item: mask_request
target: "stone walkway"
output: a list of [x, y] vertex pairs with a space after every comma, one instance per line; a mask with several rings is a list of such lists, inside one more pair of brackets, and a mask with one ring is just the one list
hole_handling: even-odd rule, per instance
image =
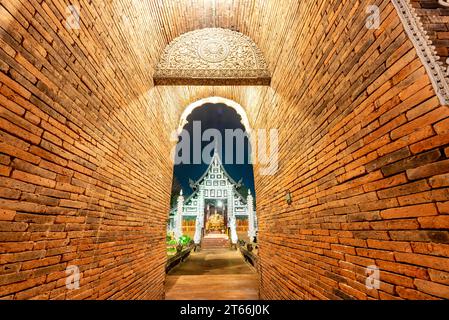
[[175, 268], [167, 275], [166, 282], [166, 300], [257, 300], [259, 295], [258, 290], [258, 275], [244, 260], [239, 251], [233, 251], [226, 249], [219, 249], [215, 250], [204, 250], [198, 253], [192, 253], [186, 262]]

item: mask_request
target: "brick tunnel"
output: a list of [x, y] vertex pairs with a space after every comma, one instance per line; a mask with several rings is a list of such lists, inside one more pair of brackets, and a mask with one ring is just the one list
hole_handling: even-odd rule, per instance
[[[262, 1], [200, 0], [165, 1], [0, 0], [0, 299], [163, 299], [165, 294], [166, 229], [174, 164], [168, 159], [175, 144], [171, 137], [188, 105], [210, 97], [221, 97], [241, 105], [253, 130], [275, 128], [279, 131], [278, 171], [273, 175], [261, 175], [258, 163], [254, 166], [259, 232], [258, 236], [260, 267], [258, 278], [260, 299], [449, 299], [449, 87], [447, 58], [449, 45], [449, 8], [435, 0]], [[218, 85], [206, 77], [201, 84], [190, 81], [158, 84], [154, 76], [162, 55], [171, 42], [186, 33], [208, 27], [236, 31], [252, 39], [262, 53], [271, 75], [270, 83], [223, 83]], [[66, 268], [72, 265], [79, 266], [81, 274], [79, 290], [66, 289]], [[365, 287], [367, 266], [379, 267], [381, 284], [375, 289]]]

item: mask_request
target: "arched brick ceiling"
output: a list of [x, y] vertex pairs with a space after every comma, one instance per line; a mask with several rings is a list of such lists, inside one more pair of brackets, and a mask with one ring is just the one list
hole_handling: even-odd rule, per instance
[[[380, 29], [366, 29], [366, 7], [372, 0], [299, 1], [295, 0], [151, 0], [81, 0], [81, 30], [65, 30], [66, 1], [21, 0], [0, 2], [0, 85], [2, 112], [2, 186], [11, 189], [1, 201], [4, 219], [16, 219], [3, 225], [23, 230], [31, 220], [37, 229], [2, 235], [9, 242], [2, 260], [8, 263], [24, 257], [21, 253], [33, 250], [50, 258], [42, 273], [22, 273], [27, 279], [17, 285], [13, 276], [0, 289], [0, 297], [23, 299], [38, 296], [45, 298], [163, 298], [166, 223], [173, 166], [167, 158], [174, 143], [169, 141], [170, 132], [176, 129], [183, 109], [192, 102], [212, 95], [235, 100], [246, 109], [251, 128], [279, 129], [279, 170], [275, 176], [261, 176], [255, 164], [261, 265], [264, 269], [260, 282], [262, 298], [337, 299], [447, 297], [447, 288], [432, 279], [448, 269], [447, 186], [440, 175], [447, 172], [449, 152], [447, 132], [448, 107], [440, 105], [426, 71], [404, 29], [391, 0], [376, 0], [382, 14]], [[163, 49], [179, 35], [209, 26], [233, 29], [251, 37], [263, 52], [273, 76], [271, 87], [154, 87], [152, 76]], [[60, 278], [67, 262], [83, 264], [88, 274], [81, 292], [67, 293]], [[365, 286], [364, 266], [375, 263], [391, 275], [379, 292], [368, 291]], [[61, 240], [56, 250], [45, 250], [51, 228]], [[26, 263], [28, 271], [43, 267], [38, 259]], [[290, 206], [284, 200], [286, 190], [291, 191], [293, 202]], [[419, 266], [420, 273], [404, 273], [411, 265]], [[50, 224], [35, 220], [42, 215], [50, 219]], [[79, 221], [64, 213], [83, 214]], [[16, 247], [22, 239], [32, 247]]]
[[[264, 98], [268, 89], [261, 90], [262, 94], [253, 94], [261, 89], [229, 87], [172, 88], [172, 90], [158, 89], [152, 93], [153, 83], [152, 75], [164, 49], [173, 39], [187, 32], [208, 27], [220, 27], [239, 31], [253, 39], [262, 51], [273, 74], [272, 86], [274, 91], [286, 77], [300, 77], [300, 73], [290, 74], [300, 63], [300, 49], [294, 46], [303, 43], [313, 42], [313, 32], [303, 34], [299, 32], [293, 37], [289, 30], [300, 30], [301, 19], [324, 6], [291, 0], [280, 6], [278, 1], [269, 0], [265, 1], [252, 0], [244, 1], [222, 0], [213, 1], [209, 0], [173, 1], [158, 0], [154, 1], [138, 1], [124, 0], [109, 2], [97, 0], [91, 2], [79, 1], [73, 3], [80, 6], [81, 30], [65, 31], [62, 24], [67, 14], [66, 8], [57, 2], [43, 3], [42, 7], [36, 10], [33, 6], [28, 5], [25, 10], [17, 3], [7, 3], [4, 19], [11, 21], [11, 29], [20, 28], [20, 22], [11, 16], [21, 14], [26, 17], [34, 15], [46, 21], [58, 20], [62, 22], [54, 25], [71, 45], [63, 50], [76, 61], [84, 61], [77, 70], [73, 68], [67, 70], [71, 73], [81, 73], [87, 92], [93, 91], [98, 99], [111, 99], [102, 95], [109, 89], [115, 92], [131, 105], [139, 100], [149, 107], [172, 102], [165, 110], [173, 110], [167, 114], [160, 114], [160, 118], [172, 118], [169, 123], [176, 123], [183, 108], [193, 101], [213, 95], [220, 95], [237, 101], [246, 107], [257, 108], [254, 102]], [[55, 42], [55, 48], [63, 49], [60, 42]], [[283, 95], [293, 95], [293, 92], [284, 92]], [[49, 40], [56, 35], [49, 33]], [[82, 60], [88, 56], [89, 63]], [[120, 102], [110, 103], [124, 106]], [[273, 90], [269, 96], [273, 100]]]
[[[156, 101], [150, 104], [171, 102], [169, 110], [177, 109], [168, 117], [174, 116], [175, 123], [183, 108], [196, 100], [214, 95], [219, 95], [236, 101], [249, 109], [249, 116], [252, 122], [258, 117], [261, 102], [274, 105], [281, 100], [286, 104], [297, 105], [301, 95], [305, 94], [306, 83], [313, 79], [302, 71], [306, 66], [313, 68], [313, 59], [322, 54], [319, 44], [325, 40], [321, 32], [325, 29], [334, 29], [337, 16], [345, 6], [337, 0], [327, 5], [335, 7], [335, 14], [331, 15], [327, 14], [328, 6], [317, 2], [295, 1], [284, 1], [280, 6], [278, 1], [270, 0], [264, 1], [252, 0], [244, 1], [222, 0], [212, 1], [208, 0], [160, 1], [120, 1], [110, 9], [112, 16], [120, 17], [126, 14], [129, 18], [131, 28], [120, 28], [121, 40], [127, 43], [126, 51], [130, 51], [135, 60], [128, 59], [127, 63], [134, 61], [132, 65], [124, 65], [123, 74], [127, 77], [136, 79], [131, 89], [141, 95], [146, 95], [153, 85], [151, 76], [166, 46], [177, 37], [187, 32], [208, 27], [228, 28], [242, 33], [254, 40], [266, 59], [273, 77], [270, 89], [261, 89], [234, 87], [214, 87], [158, 89], [156, 96], [163, 96], [162, 102]], [[93, 6], [98, 10], [102, 10], [103, 4], [99, 9], [94, 1]], [[316, 19], [320, 19], [320, 24], [311, 23]]]
[[[133, 52], [136, 61], [139, 65], [139, 69], [146, 74], [144, 78], [151, 77], [164, 48], [177, 37], [187, 32], [208, 27], [219, 27], [239, 31], [253, 39], [261, 49], [268, 62], [270, 69], [274, 70], [278, 64], [280, 55], [286, 53], [279, 49], [285, 41], [288, 32], [300, 16], [296, 14], [300, 5], [299, 1], [290, 1], [281, 7], [277, 1], [258, 1], [254, 0], [242, 1], [225, 0], [177, 1], [131, 1], [121, 0], [110, 5], [97, 1], [93, 1], [92, 5], [86, 6], [86, 10], [99, 21], [103, 20], [105, 24], [111, 26], [111, 37], [117, 28], [117, 34], [126, 46], [125, 50]], [[107, 17], [104, 12], [109, 12], [111, 17]], [[95, 25], [91, 24], [90, 28], [95, 29]], [[119, 23], [113, 25], [112, 20]]]

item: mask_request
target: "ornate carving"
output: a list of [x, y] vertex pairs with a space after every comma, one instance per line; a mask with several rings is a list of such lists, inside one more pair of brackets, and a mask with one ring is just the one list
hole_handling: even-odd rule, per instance
[[269, 85], [271, 81], [271, 75], [262, 54], [256, 45], [249, 37], [234, 31], [218, 28], [208, 28], [187, 33], [173, 40], [165, 50], [155, 72], [154, 79], [156, 85]]
[[230, 49], [229, 44], [219, 39], [212, 39], [210, 40], [205, 40], [200, 43], [198, 50], [199, 55], [202, 59], [211, 63], [218, 63], [224, 61], [229, 55]]
[[418, 16], [408, 0], [392, 0], [402, 22], [406, 32], [414, 45], [418, 55], [422, 62], [429, 76], [433, 86], [441, 104], [445, 105], [449, 105], [449, 82], [447, 70], [443, 67], [443, 63], [439, 61], [440, 57], [436, 53], [434, 48], [424, 29]]

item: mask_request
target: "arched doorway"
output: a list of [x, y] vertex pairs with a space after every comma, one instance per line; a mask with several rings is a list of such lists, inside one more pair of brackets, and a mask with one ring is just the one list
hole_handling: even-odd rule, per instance
[[216, 218], [219, 211], [223, 221], [225, 230], [230, 233], [232, 244], [236, 244], [240, 235], [236, 234], [243, 229], [237, 226], [244, 224], [241, 220], [246, 220], [249, 235], [244, 240], [254, 240], [256, 231], [255, 214], [253, 206], [255, 193], [251, 154], [250, 134], [251, 130], [245, 110], [234, 101], [217, 97], [200, 100], [189, 105], [182, 115], [177, 133], [179, 137], [179, 142], [175, 153], [174, 188], [172, 196], [172, 221], [170, 225], [173, 231], [177, 229], [177, 239], [184, 233], [174, 221], [180, 208], [179, 203], [183, 206], [182, 213], [185, 220], [195, 221], [194, 234], [190, 227], [183, 226], [198, 246], [206, 232], [219, 227], [208, 220], [213, 214]]
[[[223, 276], [233, 280], [237, 287], [224, 296], [229, 299], [241, 297], [241, 293], [250, 288], [251, 299], [258, 298], [256, 270], [245, 263], [243, 256], [238, 248], [244, 243], [252, 243], [256, 242], [257, 222], [255, 206], [255, 190], [251, 154], [250, 125], [244, 109], [234, 101], [214, 97], [198, 101], [188, 106], [182, 115], [177, 133], [179, 138], [174, 155], [175, 159], [171, 208], [168, 226], [168, 238], [178, 249], [176, 254], [182, 254], [180, 244], [187, 248], [190, 244], [191, 255], [186, 262], [176, 267], [169, 273], [167, 294], [169, 299], [177, 299], [176, 287], [171, 286], [173, 277], [199, 277], [191, 284], [193, 292], [197, 292], [200, 281], [219, 281], [216, 286], [226, 288], [226, 281]], [[251, 280], [245, 289], [239, 288], [238, 281], [247, 281]], [[210, 292], [210, 298], [220, 298]], [[203, 275], [210, 275], [206, 280]], [[238, 269], [238, 274], [233, 273]]]

